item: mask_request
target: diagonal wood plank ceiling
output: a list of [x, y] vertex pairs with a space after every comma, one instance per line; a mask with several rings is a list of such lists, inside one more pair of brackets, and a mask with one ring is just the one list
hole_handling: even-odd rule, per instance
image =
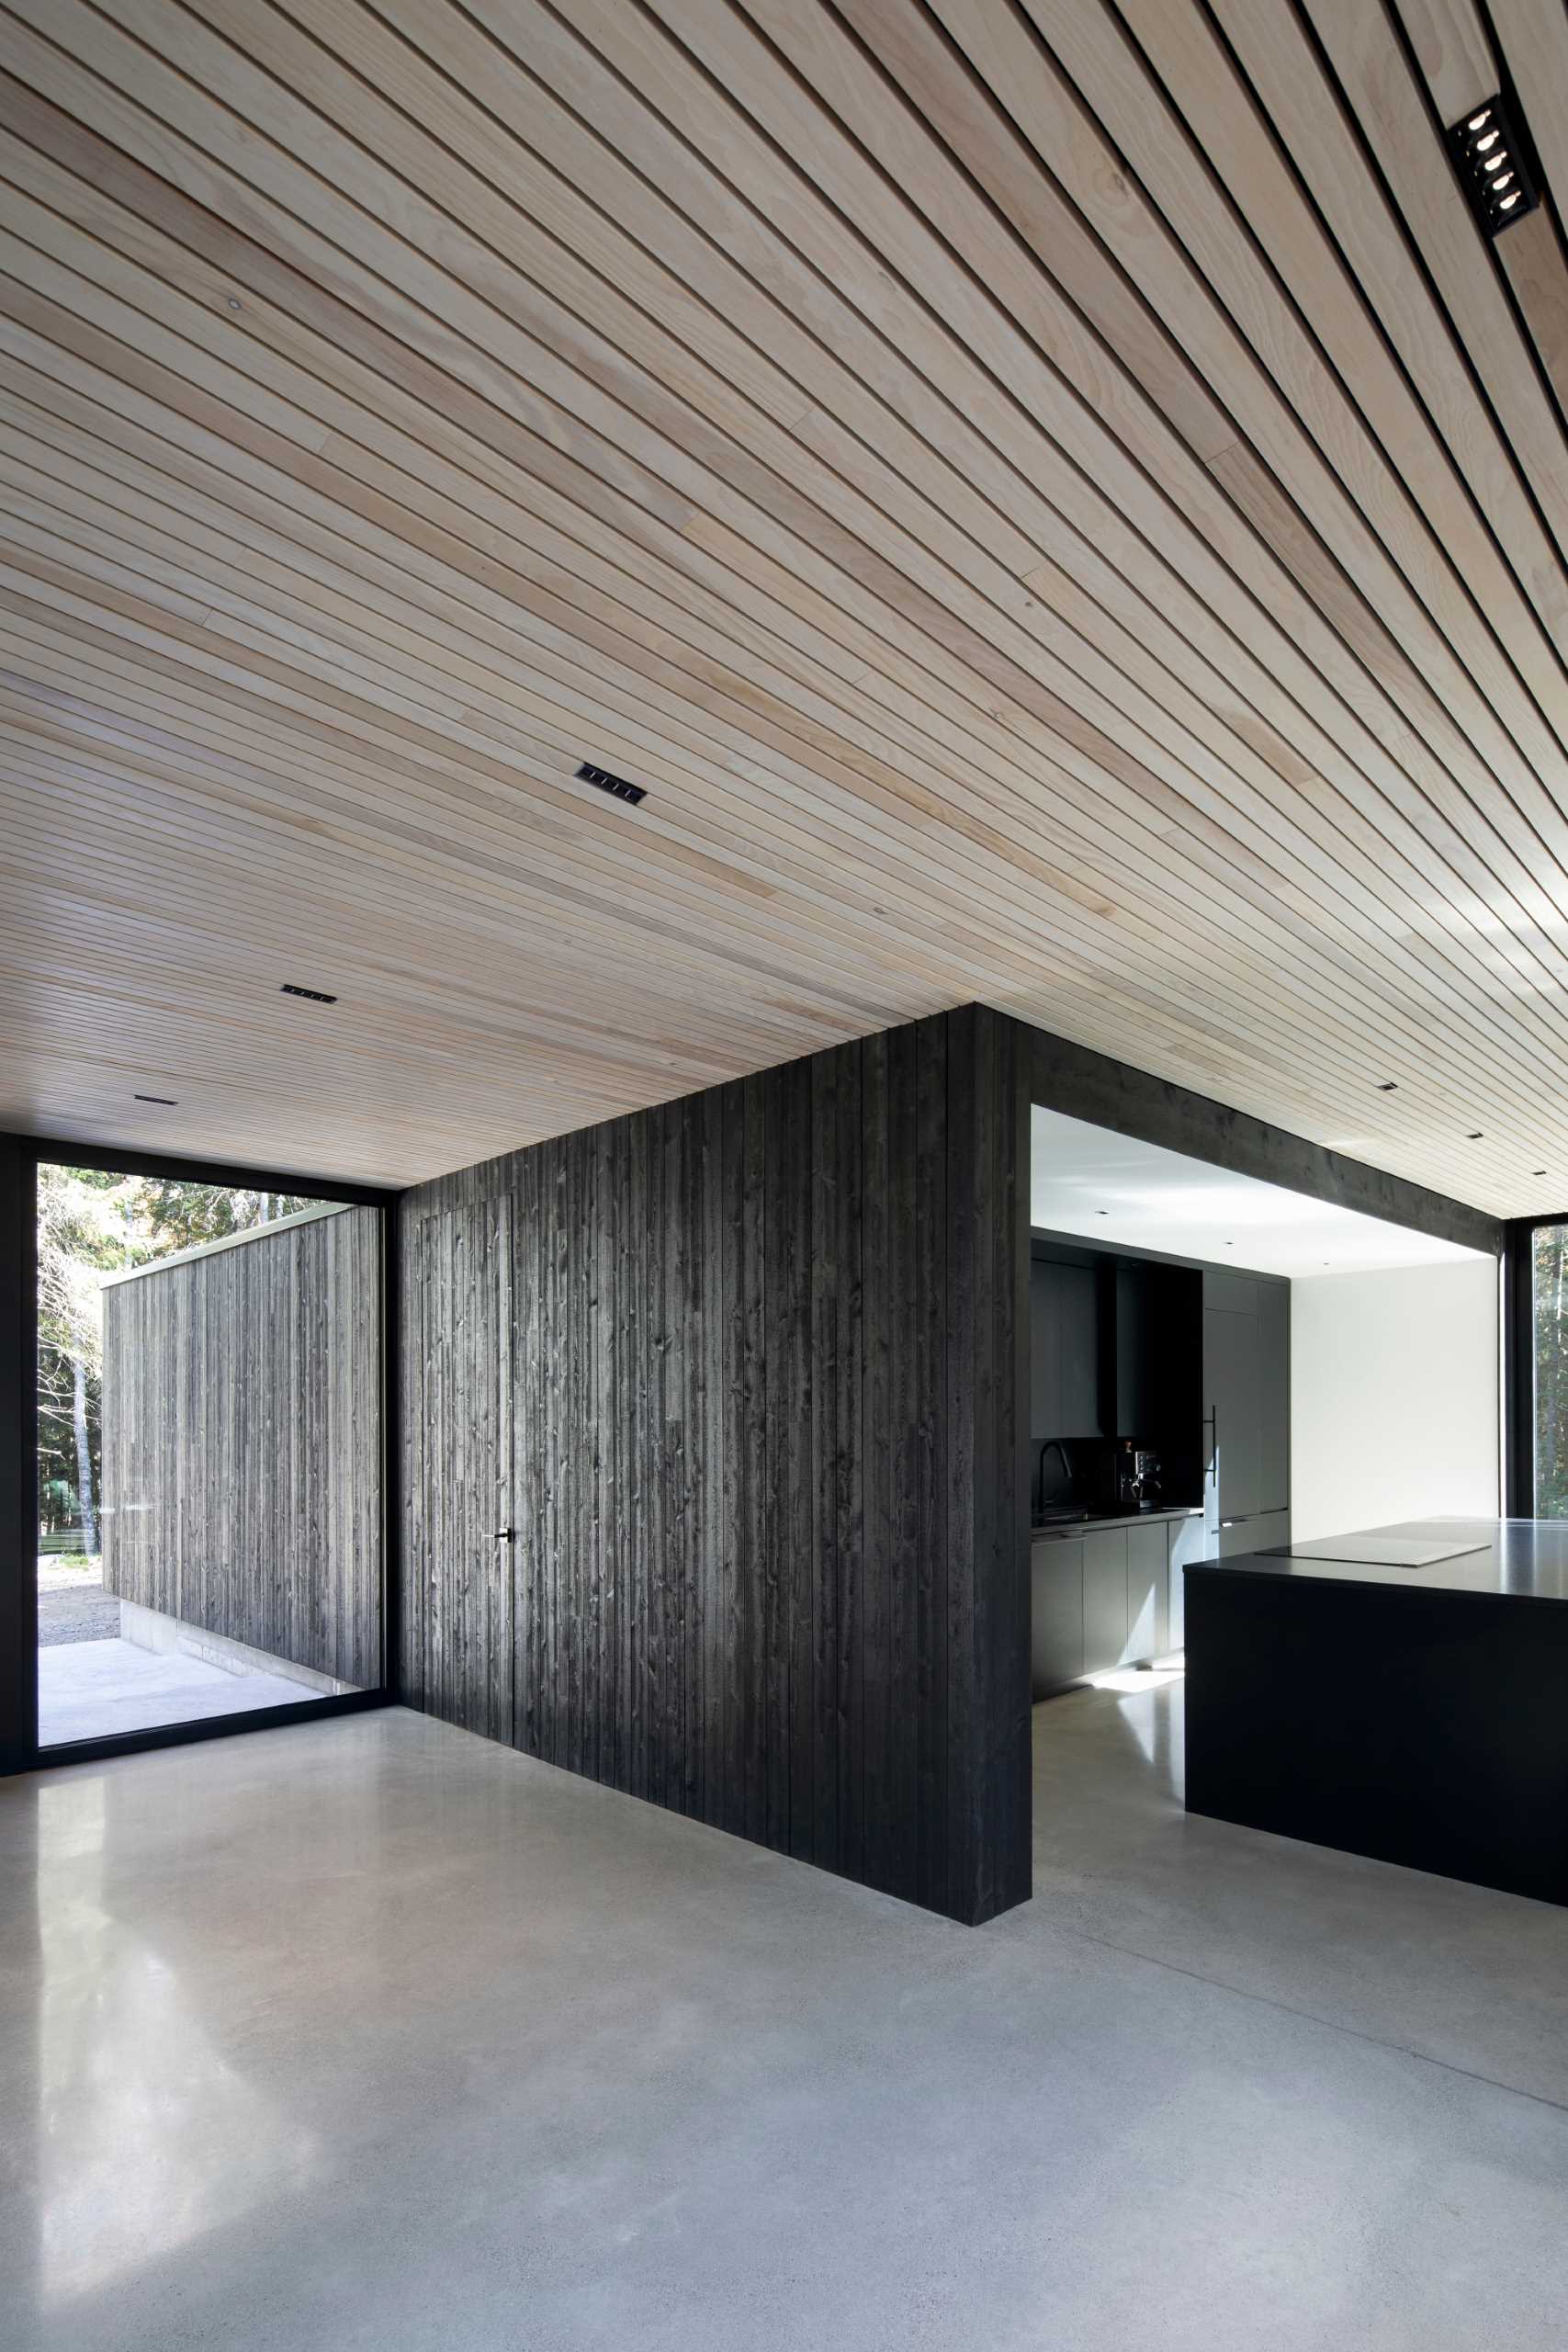
[[[973, 997], [1502, 1214], [1568, 1201], [1568, 268], [1552, 188], [1568, 196], [1568, 18], [1539, 0], [13, 0], [0, 14], [0, 1125], [400, 1182]], [[1442, 130], [1510, 80], [1522, 94], [1546, 198], [1489, 244], [1448, 161]], [[575, 778], [586, 760], [647, 787], [633, 809]], [[331, 1008], [279, 994], [284, 980], [336, 994]]]

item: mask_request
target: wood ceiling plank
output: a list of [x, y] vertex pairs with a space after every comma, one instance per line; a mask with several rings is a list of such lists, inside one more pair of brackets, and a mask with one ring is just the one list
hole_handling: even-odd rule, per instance
[[[1010, 81], [986, 43], [1019, 22], [979, 0], [943, 0], [958, 50], [913, 6], [827, 7], [512, 0], [299, 0], [258, 9], [233, 0], [14, 0], [0, 83], [0, 806], [18, 858], [0, 885], [0, 1091], [84, 1132], [147, 1131], [125, 1099], [141, 1068], [170, 1072], [157, 1140], [243, 1154], [248, 1136], [363, 1172], [418, 1175], [976, 994], [1465, 1197], [1518, 1205], [1550, 1127], [1568, 1165], [1562, 995], [1568, 887], [1550, 735], [1563, 582], [1523, 462], [1472, 391], [1424, 413], [1454, 332], [1387, 215], [1353, 253], [1280, 169], [1251, 91], [1198, 7], [1039, 9], [1072, 59], [1076, 96], [1032, 32]], [[343, 976], [339, 1020], [288, 1020], [272, 978], [280, 956]], [[1231, 147], [1261, 243], [1236, 243], [1230, 201], [1167, 106]], [[583, 751], [654, 786], [635, 821], [572, 782]], [[1428, 386], [1392, 364], [1373, 323], [1385, 298], [1422, 326]], [[1117, 150], [1166, 124], [1131, 183]], [[1337, 102], [1314, 61], [1304, 121]]]
[[1420, 70], [1430, 88], [1442, 123], [1452, 124], [1480, 101], [1494, 95], [1497, 87], [1495, 63], [1487, 37], [1471, 0], [1395, 0], [1396, 8]]
[[[1568, 263], [1551, 201], [1515, 221], [1494, 242], [1493, 254], [1507, 280], [1561, 411], [1568, 401]], [[1401, 13], [1417, 62], [1441, 121], [1451, 125], [1495, 95], [1503, 78], [1488, 35], [1471, 0], [1407, 0]], [[1526, 32], [1526, 54], [1540, 65], [1549, 86], [1551, 70], [1550, 47]]]
[[[713, 6], [694, 12], [708, 40], [705, 59], [714, 72], [745, 82], [736, 47], [738, 29], [728, 11]], [[800, 117], [800, 100], [793, 86], [768, 81], [762, 85], [772, 110], [769, 126], [778, 137], [793, 136], [797, 148], [808, 143]], [[1460, 824], [1474, 825], [1478, 808], [1486, 807], [1488, 797], [1506, 810], [1506, 801], [1499, 803], [1488, 775], [1472, 762], [1475, 794], [1468, 802], [1461, 794], [1457, 806], [1450, 793], [1450, 809]], [[835, 155], [840, 175], [827, 184], [840, 203], [852, 203], [857, 191], [853, 183], [853, 172], [842, 156]], [[882, 132], [881, 116], [868, 103], [855, 115], [855, 128], [861, 136], [872, 141]], [[924, 193], [932, 174], [923, 165], [918, 173], [908, 156], [892, 156], [901, 172], [904, 183], [918, 182]], [[1495, 729], [1491, 749], [1518, 768], [1517, 752]], [[682, 31], [689, 40], [693, 36], [694, 13], [682, 11]], [[1450, 747], [1457, 747], [1462, 763], [1466, 749], [1450, 728]], [[817, 36], [814, 19], [815, 57], [818, 55], [828, 36]], [[1522, 794], [1534, 786], [1534, 779], [1519, 776], [1519, 788]], [[1537, 845], [1527, 831], [1525, 838], [1532, 856]], [[787, 28], [782, 20], [773, 28], [782, 36]], [[1561, 895], [1552, 885], [1551, 897], [1560, 905]], [[1509, 809], [1505, 821], [1517, 821], [1516, 813]], [[1518, 859], [1515, 870], [1522, 876], [1524, 860]], [[793, 109], [785, 116], [777, 114], [779, 106]], [[840, 60], [840, 49], [833, 48], [834, 61]], [[1401, 746], [1408, 759], [1410, 748], [1407, 741]], [[1521, 878], [1521, 887], [1529, 890], [1532, 886]]]
[[[1325, 104], [1324, 84], [1310, 37], [1292, 11], [1249, 6], [1246, 0], [1216, 0], [1216, 17], [1319, 211], [1353, 271], [1376, 327], [1388, 340], [1536, 606], [1552, 623], [1563, 594], [1564, 568], [1557, 548], [1542, 526], [1525, 481], [1466, 360], [1460, 339], [1424, 274], [1414, 266], [1404, 222], [1391, 205], [1351, 118], [1337, 105]], [[1277, 245], [1274, 252], [1327, 348], [1338, 354], [1337, 330], [1347, 312], [1311, 291]]]
[[1436, 125], [1382, 11], [1360, 8], [1354, 0], [1303, 0], [1303, 5], [1455, 325], [1562, 552], [1568, 548], [1568, 481], [1563, 478], [1562, 425], [1533, 367], [1489, 255], [1450, 165]]
[[[1492, 592], [1483, 621], [1435, 531], [1423, 526], [1404, 490], [1260, 259], [1253, 237], [1269, 238], [1270, 182], [1252, 172], [1247, 229], [1217, 196], [1212, 167], [1183, 130], [1136, 51], [1101, 9], [1076, 0], [1031, 0], [1031, 14], [1106, 122], [1108, 134], [1077, 164], [1050, 115], [1040, 125], [1044, 148], [1086, 210], [1096, 208], [1100, 190], [1115, 185], [1118, 150], [1134, 162], [1184, 243], [1168, 237], [1156, 258], [1148, 232], [1127, 247], [1145, 295], [1179, 323], [1204, 372], [1229, 383], [1241, 434], [1209, 466], [1340, 634], [1397, 699], [1406, 693], [1413, 662], [1438, 688], [1450, 717], [1483, 757], [1502, 768], [1534, 829], [1555, 840], [1562, 816], [1529, 761], [1549, 771], [1562, 763], [1562, 747], [1489, 636], [1499, 612], [1512, 616], [1507, 648], [1541, 695], [1561, 696], [1562, 669], [1484, 532], [1460, 540]], [[1026, 81], [1021, 60], [1010, 55], [1006, 88], [1042, 110], [1052, 87], [1046, 59]], [[953, 22], [1017, 22], [994, 0], [946, 0]], [[1131, 196], [1098, 208], [1100, 233], [1115, 241]], [[1224, 312], [1233, 310], [1260, 357], [1237, 342]], [[1058, 111], [1080, 112], [1065, 85], [1055, 85]], [[1522, 826], [1514, 845], [1528, 859], [1535, 845]], [[1467, 647], [1473, 680], [1453, 653], [1456, 644]]]
[[[987, 9], [965, 0], [947, 12], [954, 34], [973, 43], [985, 35], [984, 57], [994, 78], [1014, 106], [1033, 106], [1032, 127], [1043, 153], [1062, 171], [1076, 141], [1088, 149], [1078, 174], [1089, 188], [1110, 187], [1119, 190], [1118, 216], [1131, 208], [1105, 149], [1087, 136], [1080, 111], [1059, 92], [1055, 114], [1042, 114], [1043, 62], [1011, 9]], [[861, 0], [849, 0], [848, 14], [886, 62], [890, 44], [898, 40], [897, 62], [906, 74], [919, 71], [910, 88], [951, 139], [970, 131], [962, 151], [964, 160], [1000, 201], [1008, 192], [995, 172], [995, 125], [953, 120], [950, 61], [927, 28], [920, 47], [914, 21], [880, 4], [873, 8]], [[1244, 503], [1257, 491], [1248, 459], [1233, 448], [1215, 464]], [[1302, 537], [1294, 517], [1275, 501], [1260, 514], [1275, 543]], [[1331, 608], [1337, 582], [1308, 541], [1308, 567], [1319, 574], [1319, 603]], [[1053, 217], [1032, 230], [1032, 243], [1055, 263], [1059, 243]], [[1523, 860], [1516, 872], [1537, 914], [1551, 923], [1555, 912], [1535, 890]], [[1147, 273], [1153, 284], [1173, 274], [1169, 239], [1158, 245]], [[1515, 843], [1532, 858], [1538, 844], [1526, 829], [1517, 830]], [[1116, 215], [1101, 220], [1102, 233], [1116, 233]], [[1549, 674], [1561, 686], [1562, 674], [1552, 662]], [[1014, 209], [1021, 220], [1027, 216], [1021, 197]], [[1230, 474], [1232, 464], [1245, 469], [1238, 479]], [[1489, 539], [1485, 552], [1496, 561]]]
[[[1278, 576], [1271, 600], [1272, 610], [1289, 609], [1294, 630], [1357, 712], [1356, 752], [1365, 771], [1382, 783], [1390, 772], [1370, 752], [1364, 729], [1382, 729], [1403, 764], [1419, 776], [1424, 788], [1435, 797], [1452, 796], [1450, 782], [1404, 721], [1393, 722], [1388, 700], [1358, 666], [1348, 663], [1342, 641], [1321, 627], [1319, 616], [1308, 602], [1278, 594], [1283, 574]], [[1201, 580], [1204, 593], [1246, 641], [1258, 616], [1259, 607], [1231, 596], [1226, 575], [1206, 569], [1207, 547], [1189, 537], [1172, 555], [1175, 577], [1165, 580], [1156, 593], [1168, 602], [1183, 594], [1182, 575]], [[1427, 732], [1442, 743], [1444, 756], [1483, 802], [1493, 788], [1491, 775], [1413, 672], [1406, 673], [1406, 694], [1414, 694]], [[1128, 482], [1128, 504], [1137, 514], [1145, 539], [1170, 518], [1160, 506], [1148, 506], [1149, 481], [1180, 479], [1187, 453], [1168, 440], [1147, 448], [1148, 472]], [[1118, 480], [1121, 444], [1100, 437], [1086, 444], [1079, 435], [1073, 443], [1073, 453], [1099, 481]], [[1309, 708], [1314, 705], [1314, 683], [1300, 660], [1292, 639], [1276, 635], [1268, 650], [1277, 666], [1282, 664]], [[705, 60], [717, 74], [736, 67], [735, 28], [726, 16], [707, 8], [702, 12], [703, 28], [731, 45], [711, 48]], [[1059, 377], [1043, 389], [1036, 416], [1050, 409], [1053, 426], [1082, 423], [1077, 409], [1061, 405], [1077, 397]], [[692, 129], [720, 103], [710, 92], [681, 85], [680, 96]], [[1032, 348], [1008, 345], [999, 351], [997, 367], [1012, 380], [1033, 371]], [[802, 218], [801, 206], [773, 164], [772, 207], [794, 223]], [[629, 76], [657, 85], [660, 62], [643, 43], [626, 62]], [[928, 366], [943, 348], [927, 323], [912, 321], [905, 324], [905, 337], [914, 336]], [[638, 37], [622, 12], [595, 23], [596, 38], [623, 40]], [[807, 147], [796, 110], [789, 119], [771, 118], [768, 126], [777, 139]], [[1257, 563], [1261, 541], [1232, 534], [1227, 550]], [[852, 282], [855, 254], [848, 248], [827, 259], [846, 285]], [[840, 208], [853, 208], [855, 189], [834, 182], [831, 192]], [[752, 74], [773, 105], [789, 100], [773, 84]], [[1079, 372], [1091, 382], [1105, 376], [1106, 355], [1101, 354], [1097, 366], [1082, 365]], [[1104, 538], [1105, 520], [1086, 517], [1086, 536]], [[1331, 705], [1326, 722], [1335, 729], [1344, 725], [1344, 713]], [[872, 296], [881, 300], [886, 292], [886, 273], [872, 285]], [[679, 28], [691, 39], [694, 19], [682, 11]], [[1135, 543], [1127, 542], [1134, 567], [1139, 560]], [[694, 532], [706, 528], [700, 516], [688, 526]], [[752, 189], [753, 200], [769, 201], [769, 194]], [[1461, 812], [1473, 823], [1474, 805]], [[1212, 500], [1212, 487], [1197, 495]], [[722, 128], [733, 141], [733, 125]], [[1511, 755], [1506, 744], [1500, 746], [1504, 758]]]
[[[315, 812], [315, 807], [317, 807], [317, 802], [312, 802], [312, 799], [309, 799], [306, 803], [306, 807]], [[1239, 1009], [1239, 1013], [1241, 1013], [1241, 1009], [1246, 1001], [1246, 1000], [1241, 1000], [1241, 1006]], [[1156, 1002], [1156, 1000], [1147, 1000], [1147, 1002]], [[0, 642], [4, 642], [1, 639]]]
[[[1568, 579], [1502, 437], [1421, 280], [1410, 268], [1408, 247], [1359, 146], [1329, 95], [1297, 19], [1276, 8], [1240, 7], [1222, 0], [1230, 47], [1267, 80], [1267, 117], [1212, 25], [1195, 11], [1163, 8], [1154, 0], [1128, 0], [1125, 20], [1381, 445], [1404, 479], [1471, 592], [1487, 610], [1506, 609], [1517, 592], [1501, 561], [1504, 553], [1558, 650], [1568, 645]], [[1520, 670], [1551, 711], [1562, 681], [1534, 655]], [[1310, 173], [1311, 198], [1279, 142], [1287, 137]], [[1516, 624], [1506, 642], [1529, 651], [1529, 639]], [[1401, 342], [1401, 312], [1419, 311]], [[1451, 419], [1446, 444], [1433, 420]]]

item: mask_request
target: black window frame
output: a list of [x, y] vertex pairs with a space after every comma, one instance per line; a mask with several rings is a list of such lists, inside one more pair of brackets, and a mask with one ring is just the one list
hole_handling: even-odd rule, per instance
[[[32, 1771], [320, 1720], [396, 1703], [398, 1690], [400, 1509], [396, 1275], [400, 1192], [394, 1189], [286, 1170], [0, 1131], [0, 1775]], [[216, 1185], [309, 1193], [312, 1199], [378, 1212], [381, 1426], [380, 1661], [378, 1683], [364, 1690], [310, 1698], [231, 1715], [43, 1746], [39, 1741], [37, 1646], [37, 1187], [39, 1168], [49, 1163]]]
[[1535, 1517], [1533, 1250], [1535, 1232], [1544, 1227], [1568, 1226], [1568, 1209], [1508, 1221], [1504, 1245], [1504, 1502], [1510, 1517]]

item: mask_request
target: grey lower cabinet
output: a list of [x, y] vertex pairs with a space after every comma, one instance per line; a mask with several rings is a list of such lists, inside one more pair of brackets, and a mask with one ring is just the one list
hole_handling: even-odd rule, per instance
[[1201, 1526], [1201, 1521], [1158, 1521], [1118, 1528], [1096, 1529], [1081, 1536], [1037, 1538], [1032, 1546], [1032, 1682], [1033, 1698], [1040, 1699], [1089, 1674], [1162, 1655], [1171, 1645], [1169, 1588], [1170, 1546], [1178, 1529]]
[[1168, 1525], [1158, 1522], [1131, 1527], [1127, 1530], [1127, 1629], [1122, 1652], [1129, 1660], [1142, 1660], [1163, 1655], [1168, 1648]]
[[1201, 1514], [1173, 1521], [1168, 1525], [1168, 1647], [1174, 1651], [1183, 1649], [1185, 1637], [1184, 1616], [1184, 1574], [1187, 1565], [1215, 1555], [1212, 1537]]
[[1222, 1559], [1269, 1549], [1290, 1542], [1290, 1512], [1284, 1509], [1255, 1514], [1222, 1523], [1218, 1532], [1217, 1556]]
[[1084, 1638], [1086, 1672], [1099, 1671], [1122, 1662], [1128, 1625], [1128, 1552], [1126, 1529], [1100, 1530], [1084, 1539]]
[[1084, 1624], [1084, 1539], [1054, 1538], [1032, 1544], [1032, 1689], [1036, 1700], [1082, 1678], [1085, 1669]]

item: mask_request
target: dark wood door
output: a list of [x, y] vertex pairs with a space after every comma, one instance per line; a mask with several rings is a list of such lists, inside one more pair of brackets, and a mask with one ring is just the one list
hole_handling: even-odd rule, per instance
[[511, 1741], [513, 1735], [513, 1232], [512, 1200], [502, 1195], [422, 1219], [425, 1281], [418, 1305], [423, 1329], [417, 1336], [425, 1381], [421, 1412], [413, 1416], [411, 1475], [422, 1483], [412, 1521], [418, 1532], [418, 1552], [407, 1561], [408, 1574], [423, 1578], [430, 1605], [420, 1611], [423, 1654], [412, 1662], [422, 1681], [427, 1710], [483, 1736]]

